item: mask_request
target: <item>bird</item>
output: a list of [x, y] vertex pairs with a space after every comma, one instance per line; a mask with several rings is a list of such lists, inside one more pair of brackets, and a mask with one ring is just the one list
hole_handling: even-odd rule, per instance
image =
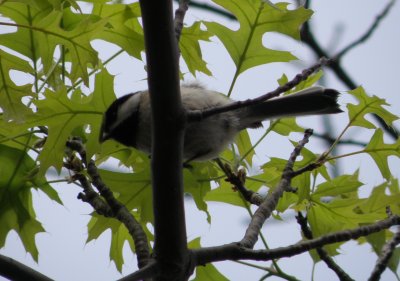
[[[183, 158], [186, 163], [193, 161], [206, 161], [214, 159], [232, 142], [240, 131], [250, 128], [260, 128], [264, 120], [298, 116], [333, 114], [342, 112], [337, 101], [340, 94], [337, 90], [315, 86], [294, 93], [270, 99], [266, 101], [210, 116], [198, 121], [189, 122], [185, 129], [184, 135]], [[148, 90], [127, 94], [115, 100], [104, 113], [99, 136], [100, 143], [112, 139], [126, 146], [135, 148], [150, 155], [151, 149], [152, 130], [150, 98]], [[181, 99], [183, 107], [186, 111], [195, 110], [205, 110], [232, 104], [234, 100], [221, 93], [207, 89], [199, 84], [181, 85]]]

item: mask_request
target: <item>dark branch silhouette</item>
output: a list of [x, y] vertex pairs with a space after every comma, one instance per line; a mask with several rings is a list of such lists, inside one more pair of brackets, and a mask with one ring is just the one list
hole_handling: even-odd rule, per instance
[[182, 158], [184, 126], [185, 122], [184, 113], [181, 101], [179, 73], [178, 48], [172, 15], [173, 15], [172, 1], [140, 0], [143, 28], [144, 33], [148, 80], [152, 113], [152, 143], [151, 160], [154, 224], [154, 251], [155, 259], [159, 263], [160, 273], [154, 280], [184, 280], [191, 274], [186, 271], [188, 261], [188, 255], [183, 193]]
[[1, 276], [5, 277], [11, 280], [20, 280], [41, 281], [52, 281], [54, 280], [33, 269], [13, 259], [0, 254], [0, 270]]
[[[324, 261], [327, 266], [335, 272], [338, 277], [341, 281], [350, 281], [354, 280], [336, 263], [322, 247], [317, 247], [316, 249], [317, 253], [322, 261]], [[305, 238], [309, 239], [310, 240], [314, 238], [310, 228], [309, 227], [307, 222], [307, 218], [304, 217], [300, 211], [296, 217], [298, 223], [301, 227], [302, 232]]]

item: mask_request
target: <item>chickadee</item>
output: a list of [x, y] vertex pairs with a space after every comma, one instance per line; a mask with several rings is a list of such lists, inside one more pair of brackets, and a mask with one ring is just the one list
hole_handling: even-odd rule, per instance
[[[240, 131], [249, 128], [257, 128], [262, 126], [261, 121], [268, 119], [295, 116], [330, 114], [342, 112], [337, 103], [337, 99], [339, 94], [336, 90], [319, 87], [313, 87], [286, 96], [274, 98], [258, 104], [214, 115], [199, 121], [190, 122], [185, 129], [183, 155], [185, 162], [194, 161], [204, 161], [216, 158], [234, 138]], [[123, 96], [114, 101], [104, 114], [99, 140], [103, 142], [109, 139], [113, 139], [124, 145], [136, 148], [148, 154], [151, 150], [151, 113], [149, 91], [142, 91]], [[202, 110], [230, 104], [235, 101], [222, 94], [196, 85], [181, 87], [182, 105], [187, 110]]]

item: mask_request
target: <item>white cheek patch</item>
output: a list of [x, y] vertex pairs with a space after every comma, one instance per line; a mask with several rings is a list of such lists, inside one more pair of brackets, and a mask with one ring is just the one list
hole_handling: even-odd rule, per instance
[[116, 128], [135, 111], [138, 109], [141, 97], [141, 93], [135, 93], [124, 102], [118, 109], [116, 121], [110, 129], [112, 131]]

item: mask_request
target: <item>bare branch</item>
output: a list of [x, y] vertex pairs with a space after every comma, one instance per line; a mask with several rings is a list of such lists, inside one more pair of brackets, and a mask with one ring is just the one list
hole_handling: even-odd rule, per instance
[[54, 280], [33, 269], [9, 257], [0, 254], [0, 275], [8, 279], [12, 280], [16, 280], [49, 281]]
[[381, 276], [381, 275], [388, 265], [390, 259], [397, 245], [400, 244], [400, 228], [398, 228], [396, 233], [394, 235], [391, 240], [386, 243], [382, 249], [381, 253], [372, 272], [370, 278], [367, 280], [371, 281], [375, 281], [380, 280]]
[[175, 12], [174, 25], [175, 34], [177, 41], [178, 42], [179, 42], [183, 27], [184, 18], [186, 13], [188, 9], [189, 0], [179, 0], [179, 6], [176, 10]]
[[210, 116], [237, 109], [257, 104], [278, 96], [283, 93], [293, 88], [306, 79], [315, 72], [324, 66], [330, 64], [332, 60], [324, 58], [320, 58], [319, 62], [308, 68], [303, 70], [302, 72], [298, 74], [290, 81], [283, 85], [278, 87], [273, 91], [258, 97], [254, 99], [250, 99], [243, 101], [239, 101], [223, 106], [211, 108], [203, 110], [192, 110], [187, 112], [187, 117], [189, 122], [194, 121], [200, 121]]
[[[322, 247], [317, 247], [316, 250], [319, 256], [326, 264], [329, 268], [333, 270], [341, 281], [351, 281], [355, 280], [353, 279], [339, 266], [336, 263]], [[307, 222], [307, 218], [305, 218], [300, 211], [296, 217], [298, 223], [301, 227], [304, 237], [310, 240], [313, 239], [313, 235], [310, 228], [308, 226]]]
[[308, 141], [312, 133], [312, 129], [307, 129], [302, 140], [300, 141], [291, 154], [289, 159], [283, 171], [280, 183], [267, 197], [261, 204], [254, 214], [250, 223], [246, 231], [244, 238], [240, 241], [240, 245], [247, 248], [253, 248], [258, 239], [258, 236], [262, 226], [266, 220], [270, 217], [273, 211], [276, 207], [279, 200], [282, 196], [285, 191], [289, 189], [291, 184], [291, 180], [293, 177], [293, 166], [298, 155], [300, 154], [301, 150]]
[[380, 23], [387, 15], [393, 6], [394, 6], [395, 0], [391, 0], [385, 7], [383, 11], [379, 14], [376, 16], [375, 20], [368, 30], [359, 38], [344, 48], [338, 53], [333, 58], [339, 61], [347, 52], [368, 40], [377, 29]]
[[[342, 139], [338, 141], [337, 144], [346, 145], [354, 145], [364, 147], [365, 147], [369, 144], [351, 139]], [[312, 136], [317, 137], [326, 141], [331, 144], [333, 144], [336, 140], [335, 138], [327, 134], [319, 134], [314, 132]]]
[[229, 260], [261, 260], [265, 261], [287, 257], [291, 257], [319, 247], [334, 243], [343, 242], [369, 235], [389, 228], [395, 225], [400, 225], [400, 216], [395, 215], [370, 225], [363, 226], [353, 229], [336, 232], [319, 237], [311, 240], [303, 241], [290, 246], [277, 248], [269, 250], [254, 250], [241, 246], [241, 243], [233, 243], [225, 245], [213, 247], [206, 247], [199, 249], [192, 250], [193, 259], [194, 265], [202, 265], [213, 262]]
[[[91, 205], [98, 213], [107, 217], [113, 217], [117, 219], [126, 226], [134, 241], [138, 262], [138, 267], [141, 268], [147, 264], [150, 258], [150, 252], [147, 237], [141, 225], [124, 205], [117, 200], [110, 189], [105, 185], [100, 176], [93, 160], [90, 160], [87, 164], [87, 172], [92, 179], [92, 183], [100, 193], [104, 200], [100, 198], [96, 192], [94, 191], [86, 177], [81, 172], [80, 168], [74, 167], [76, 168], [71, 167], [76, 174], [74, 176], [82, 185], [84, 189], [84, 192], [78, 195], [78, 198], [91, 204]], [[81, 141], [76, 139], [68, 141], [66, 146], [78, 152], [82, 158], [83, 162], [87, 162], [86, 155], [86, 151]]]
[[85, 192], [79, 193], [77, 198], [91, 205], [97, 213], [106, 217], [114, 217], [114, 213], [110, 207], [99, 195], [92, 187], [90, 183], [86, 177], [82, 174], [76, 174], [72, 177], [77, 180], [81, 183], [81, 184]]

